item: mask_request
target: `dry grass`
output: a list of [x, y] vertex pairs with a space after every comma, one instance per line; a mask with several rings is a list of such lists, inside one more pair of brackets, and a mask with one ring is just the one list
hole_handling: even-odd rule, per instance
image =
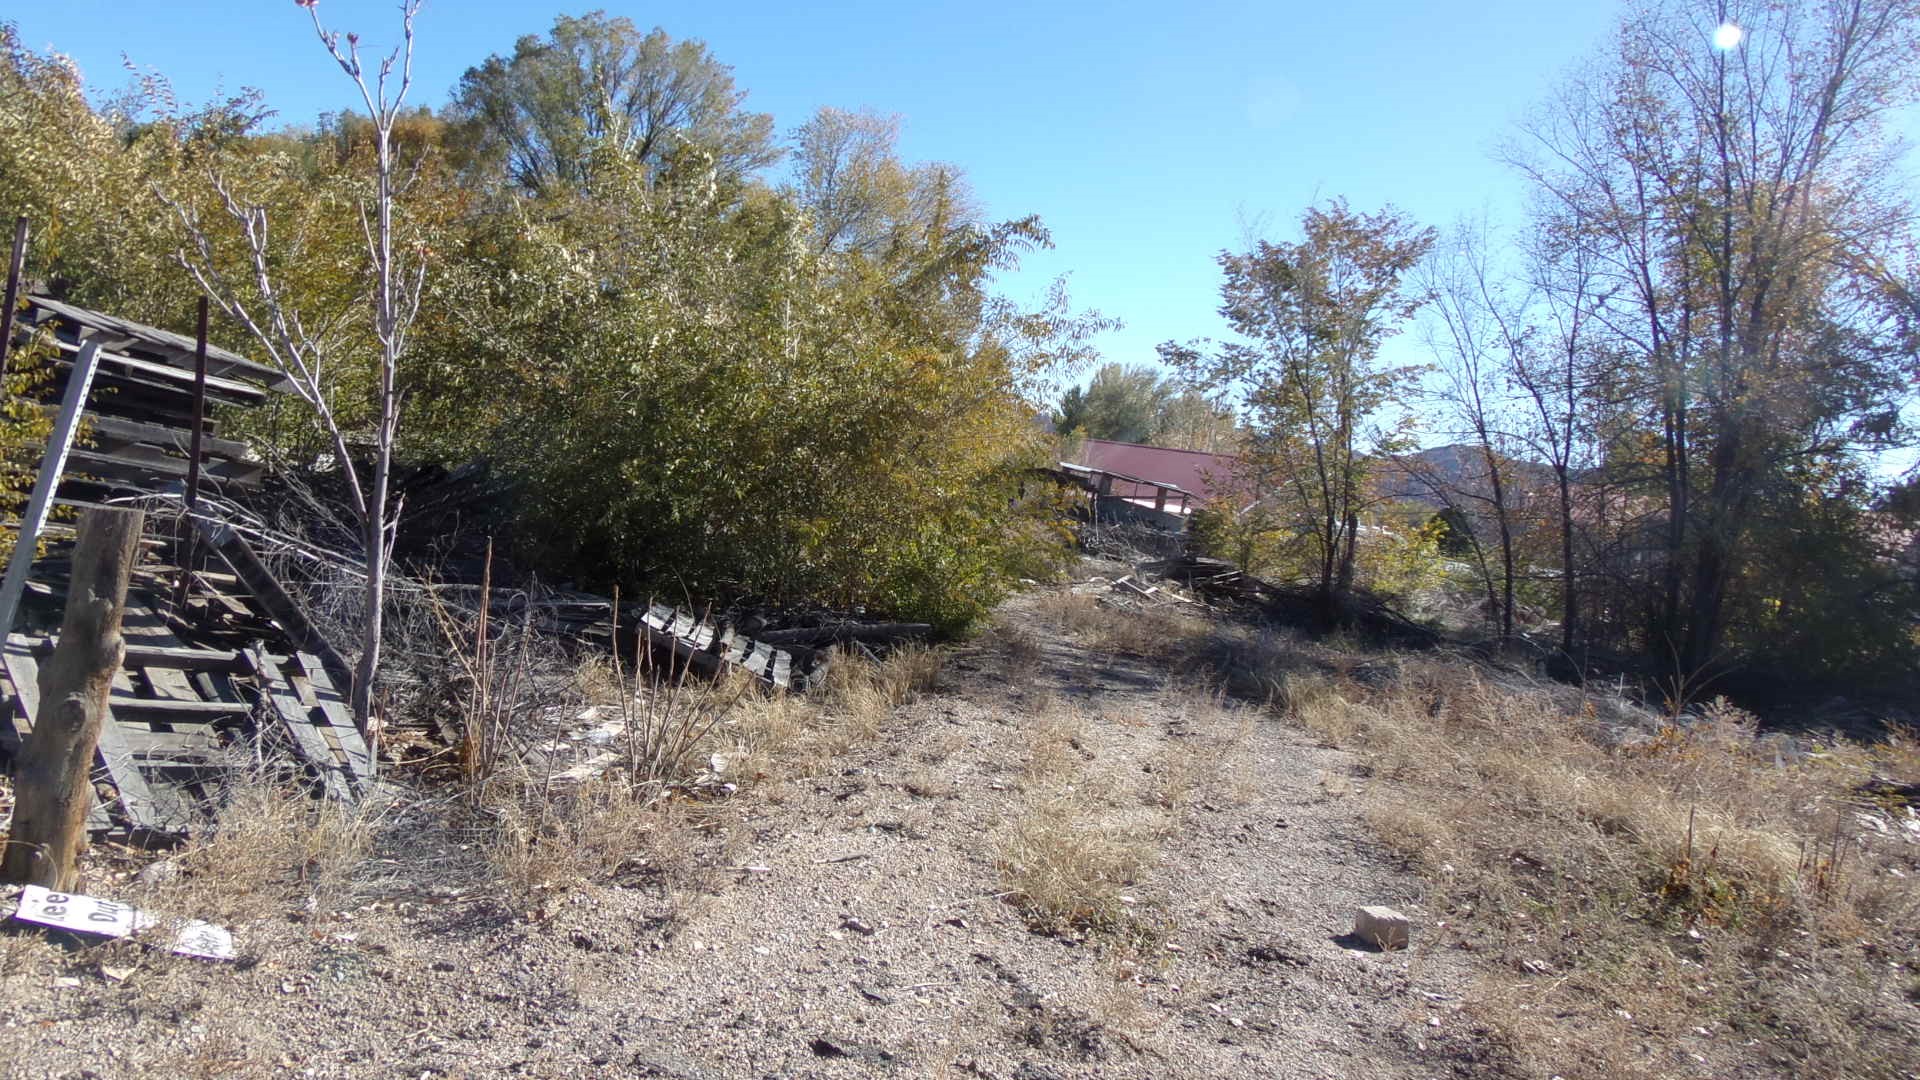
[[524, 906], [544, 894], [630, 875], [678, 881], [694, 868], [688, 807], [682, 802], [645, 798], [643, 794], [619, 782], [588, 782], [543, 801], [519, 800], [498, 805], [490, 860], [513, 898]]
[[1203, 633], [1207, 624], [1199, 618], [1170, 607], [1125, 608], [1101, 602], [1101, 598], [1057, 590], [1038, 599], [1036, 613], [1063, 634], [1093, 649], [1110, 653], [1151, 658], [1169, 658], [1187, 642]]
[[[1285, 707], [1290, 689], [1304, 669], [1308, 650], [1292, 632], [1235, 625], [1208, 619], [1177, 605], [1126, 607], [1102, 602], [1098, 597], [1058, 591], [1043, 595], [1036, 603], [1036, 612], [1062, 634], [1096, 650], [1162, 661], [1173, 676], [1243, 701]], [[1019, 632], [1007, 631], [1007, 640], [1015, 641]]]
[[1852, 791], [1871, 775], [1920, 779], [1920, 755], [1909, 742], [1884, 747], [1828, 746], [1802, 758], [1756, 736], [1752, 718], [1721, 704], [1691, 725], [1623, 744], [1596, 719], [1595, 704], [1571, 688], [1502, 682], [1463, 661], [1406, 661], [1396, 679], [1371, 689], [1303, 680], [1287, 693], [1290, 714], [1330, 743], [1361, 750], [1380, 791], [1367, 812], [1376, 839], [1426, 870], [1455, 944], [1491, 955], [1508, 975], [1491, 980], [1476, 996], [1474, 1009], [1506, 1037], [1523, 1068], [1568, 1077], [1771, 1074], [1832, 1077], [1909, 1077], [1920, 1031], [1908, 992], [1920, 959], [1912, 931], [1920, 906], [1912, 881], [1920, 865], [1920, 826], [1904, 806], [1876, 826]]
[[918, 770], [906, 776], [901, 782], [902, 789], [915, 798], [932, 799], [948, 799], [957, 797], [960, 789], [951, 779], [929, 770]]
[[1087, 742], [1090, 716], [1071, 705], [1053, 705], [1033, 715], [1025, 731], [1028, 751], [1020, 782], [1020, 799], [1011, 818], [995, 835], [995, 854], [1009, 897], [1038, 932], [1072, 935], [1100, 932], [1124, 941], [1146, 937], [1152, 932], [1147, 911], [1134, 891], [1154, 862], [1173, 816], [1157, 810], [1149, 800], [1127, 798], [1128, 787], [1114, 778], [1090, 775]]
[[1093, 930], [1117, 930], [1129, 924], [1135, 912], [1126, 894], [1153, 863], [1157, 847], [1149, 831], [1111, 823], [1106, 810], [1082, 790], [1064, 789], [1031, 795], [998, 841], [998, 855], [1003, 875], [1019, 906], [1036, 929], [1052, 933], [1077, 933]]
[[302, 905], [325, 911], [353, 904], [356, 883], [368, 873], [368, 859], [382, 816], [372, 800], [356, 807], [317, 799], [272, 770], [237, 772], [211, 830], [168, 857], [178, 873], [138, 886], [133, 901], [161, 912], [186, 914], [216, 922], [237, 923], [268, 917]]
[[615, 739], [625, 758], [601, 777], [576, 785], [555, 785], [551, 778], [517, 774], [515, 784], [493, 778], [494, 797], [485, 809], [492, 831], [491, 861], [515, 902], [523, 904], [588, 883], [635, 877], [657, 880], [670, 893], [699, 893], [727, 854], [725, 839], [738, 833], [726, 825], [727, 799], [750, 787], [765, 786], [776, 800], [789, 779], [814, 773], [855, 746], [877, 736], [898, 708], [934, 685], [940, 673], [940, 655], [930, 649], [901, 649], [879, 663], [842, 657], [823, 685], [805, 696], [764, 690], [742, 672], [713, 683], [676, 679], [664, 685], [637, 683], [590, 668], [577, 681], [624, 687], [630, 702], [616, 702], [626, 735]]
[[[1920, 808], [1878, 805], [1857, 791], [1869, 777], [1920, 781], [1920, 751], [1910, 739], [1875, 748], [1833, 743], [1807, 753], [1756, 732], [1754, 718], [1719, 703], [1679, 726], [1624, 740], [1616, 722], [1635, 711], [1572, 688], [1497, 674], [1466, 659], [1385, 656], [1354, 645], [1201, 623], [1162, 612], [1119, 611], [1082, 596], [1055, 594], [1040, 606], [1059, 631], [1096, 647], [1153, 656], [1192, 683], [1293, 718], [1329, 744], [1361, 752], [1365, 781], [1326, 775], [1324, 797], [1360, 799], [1376, 841], [1419, 867], [1433, 884], [1426, 906], [1442, 913], [1435, 943], [1491, 957], [1495, 973], [1474, 990], [1469, 1009], [1501, 1037], [1525, 1074], [1566, 1078], [1760, 1075], [1912, 1079], [1920, 1040], [1920, 889]], [[1113, 815], [1030, 779], [1028, 804], [1002, 860], [1035, 917], [1057, 926], [1110, 918], [1135, 862], [1125, 833], [1103, 838], [1088, 824]], [[1141, 794], [1146, 805], [1177, 812], [1195, 797], [1203, 767], [1171, 763]], [[1057, 720], [1040, 723], [1028, 772], [1045, 777], [1067, 762]], [[1250, 783], [1225, 777], [1210, 792]]]

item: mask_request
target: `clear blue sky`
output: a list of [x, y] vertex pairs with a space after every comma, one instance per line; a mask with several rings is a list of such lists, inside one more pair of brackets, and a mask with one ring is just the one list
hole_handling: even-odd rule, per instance
[[[1241, 243], [1249, 226], [1284, 234], [1309, 202], [1338, 195], [1367, 210], [1388, 202], [1440, 227], [1483, 209], [1510, 218], [1521, 187], [1490, 153], [1568, 67], [1602, 46], [1621, 11], [1619, 0], [1509, 0], [1440, 4], [1403, 0], [1314, 3], [1127, 2], [1046, 8], [992, 1], [959, 6], [889, 3], [803, 5], [756, 2], [607, 4], [608, 11], [707, 42], [749, 93], [748, 103], [788, 131], [821, 105], [873, 108], [905, 117], [904, 153], [961, 165], [996, 218], [1038, 213], [1053, 231], [1057, 250], [1035, 257], [1007, 285], [1017, 296], [1036, 295], [1055, 274], [1069, 273], [1075, 299], [1127, 322], [1100, 342], [1108, 360], [1150, 361], [1158, 341], [1219, 334], [1216, 252]], [[25, 42], [71, 54], [99, 90], [124, 84], [121, 55], [171, 76], [183, 100], [204, 101], [218, 88], [259, 87], [286, 123], [310, 123], [318, 113], [354, 105], [351, 87], [314, 42], [305, 13], [289, 0], [141, 4], [76, 0], [15, 11]], [[466, 67], [550, 26], [555, 12], [589, 10], [493, 0], [429, 0], [418, 22], [417, 102], [440, 106]], [[396, 0], [321, 0], [323, 19], [379, 48], [397, 39]]]

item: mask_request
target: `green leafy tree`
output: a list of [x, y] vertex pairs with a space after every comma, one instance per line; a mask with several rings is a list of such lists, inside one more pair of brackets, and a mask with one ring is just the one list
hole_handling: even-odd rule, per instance
[[1105, 364], [1096, 371], [1085, 388], [1071, 387], [1062, 398], [1056, 421], [1057, 428], [1063, 432], [1079, 431], [1092, 438], [1132, 443], [1147, 443], [1156, 432], [1161, 413], [1176, 391], [1177, 383], [1151, 366]]
[[1185, 385], [1180, 378], [1149, 366], [1112, 363], [1099, 367], [1085, 387], [1071, 386], [1062, 396], [1054, 416], [1056, 431], [1092, 438], [1214, 452], [1231, 447], [1235, 421], [1232, 411]]
[[[1796, 528], [1768, 512], [1802, 505], [1799, 477], [1833, 471], [1909, 439], [1901, 411], [1912, 395], [1912, 290], [1897, 270], [1911, 265], [1913, 208], [1885, 121], [1892, 110], [1920, 99], [1920, 8], [1910, 0], [1760, 4], [1675, 0], [1638, 9], [1624, 22], [1612, 56], [1569, 84], [1528, 128], [1529, 142], [1516, 155], [1539, 191], [1537, 233], [1549, 239], [1561, 265], [1580, 259], [1591, 284], [1593, 324], [1607, 331], [1594, 350], [1613, 362], [1590, 376], [1619, 410], [1608, 452], [1609, 477], [1636, 503], [1656, 503], [1654, 556], [1620, 568], [1618, 604], [1641, 606], [1645, 619], [1633, 643], [1670, 666], [1677, 684], [1724, 663], [1742, 633], [1734, 616], [1748, 607], [1734, 592], [1760, 568], [1768, 538]], [[1624, 542], [1622, 552], [1644, 551], [1646, 543]]]
[[1272, 493], [1267, 512], [1279, 515], [1272, 528], [1291, 531], [1307, 544], [1311, 579], [1327, 621], [1343, 620], [1353, 583], [1361, 513], [1372, 498], [1368, 475], [1383, 455], [1398, 447], [1400, 433], [1378, 425], [1383, 410], [1403, 396], [1416, 369], [1381, 363], [1380, 349], [1422, 301], [1403, 281], [1433, 244], [1433, 230], [1418, 227], [1393, 209], [1363, 215], [1339, 201], [1305, 211], [1299, 242], [1257, 242], [1245, 254], [1223, 253], [1219, 260], [1225, 274], [1221, 312], [1241, 338], [1215, 347], [1162, 345], [1162, 358], [1200, 389], [1236, 394], [1251, 427], [1241, 477], [1259, 494]]
[[547, 37], [523, 36], [510, 56], [492, 56], [464, 73], [449, 109], [470, 159], [483, 170], [495, 170], [525, 191], [593, 187], [597, 163], [625, 157], [641, 164], [649, 176], [662, 172], [683, 151], [696, 147], [725, 179], [748, 176], [779, 159], [770, 116], [742, 110], [745, 93], [735, 88], [730, 68], [714, 60], [704, 43], [692, 40], [676, 42], [659, 28], [643, 33], [631, 20], [597, 11], [579, 17], [559, 16]]
[[593, 190], [551, 193], [487, 222], [435, 296], [452, 313], [432, 353], [424, 424], [451, 454], [490, 450], [520, 483], [525, 539], [550, 564], [590, 579], [679, 596], [826, 599], [961, 625], [985, 609], [1018, 571], [1060, 547], [1042, 507], [1018, 495], [1023, 468], [1040, 460], [1041, 438], [1030, 422], [1029, 388], [1095, 327], [1064, 310], [1016, 311], [985, 291], [990, 274], [1044, 235], [1033, 222], [957, 226], [922, 246], [912, 273], [891, 273], [816, 247], [808, 213], [780, 193], [751, 188], [739, 199], [695, 178], [658, 178], [615, 146], [602, 147]]

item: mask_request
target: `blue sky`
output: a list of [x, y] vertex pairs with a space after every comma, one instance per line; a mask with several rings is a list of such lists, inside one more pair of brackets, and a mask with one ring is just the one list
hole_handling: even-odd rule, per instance
[[[1341, 195], [1363, 210], [1389, 202], [1439, 227], [1484, 210], [1512, 219], [1522, 187], [1492, 153], [1563, 72], [1602, 47], [1622, 9], [1617, 0], [1507, 0], [1439, 5], [1408, 0], [1354, 0], [1345, 4], [1166, 2], [1077, 6], [763, 3], [605, 5], [610, 12], [708, 42], [758, 109], [789, 131], [822, 104], [901, 114], [907, 156], [962, 165], [992, 216], [1041, 215], [1057, 243], [1005, 284], [1017, 296], [1037, 295], [1056, 274], [1069, 274], [1073, 297], [1128, 323], [1100, 341], [1108, 360], [1151, 361], [1158, 341], [1219, 334], [1216, 253], [1241, 244], [1250, 230], [1283, 235], [1309, 202]], [[73, 0], [14, 13], [27, 43], [73, 55], [99, 89], [122, 85], [121, 55], [170, 75], [184, 100], [204, 100], [220, 88], [259, 87], [289, 124], [354, 104], [351, 88], [315, 43], [303, 12], [289, 0], [139, 5]], [[417, 102], [440, 106], [466, 67], [548, 27], [559, 8], [498, 0], [429, 0], [418, 22]], [[396, 0], [321, 0], [324, 20], [377, 46], [397, 40]]]

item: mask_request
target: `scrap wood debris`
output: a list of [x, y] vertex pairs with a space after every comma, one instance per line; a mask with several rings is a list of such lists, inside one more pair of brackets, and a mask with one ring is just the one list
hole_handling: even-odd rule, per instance
[[[308, 605], [333, 585], [343, 597], [365, 578], [363, 561], [298, 534], [325, 518], [322, 495], [288, 483], [203, 415], [206, 402], [253, 409], [290, 390], [286, 379], [271, 368], [160, 329], [33, 295], [18, 336], [51, 342], [69, 379], [83, 362], [96, 364], [100, 375], [57, 408], [74, 411], [93, 434], [84, 447], [49, 446], [38, 488], [61, 507], [137, 504], [148, 511], [150, 526], [126, 609], [127, 660], [115, 678], [96, 758], [90, 832], [138, 842], [171, 842], [209, 826], [235, 767], [282, 756], [324, 797], [353, 802], [375, 786], [382, 720], [359, 727], [349, 706], [354, 677], [344, 633]], [[486, 609], [523, 616], [521, 624], [581, 645], [613, 648], [638, 638], [671, 662], [662, 668], [713, 677], [736, 667], [779, 690], [803, 691], [821, 681], [836, 646], [865, 651], [928, 637], [925, 624], [838, 622], [774, 627], [759, 616], [730, 621], [663, 604], [619, 604], [591, 593], [494, 589], [489, 580], [491, 528], [510, 492], [479, 466], [402, 471], [395, 488], [417, 527], [410, 556], [434, 555], [441, 581], [399, 583], [473, 616]], [[18, 617], [0, 632], [0, 766], [16, 758], [38, 714], [38, 666], [50, 653], [70, 581], [70, 530], [34, 511], [15, 527], [49, 543], [18, 595]], [[314, 519], [278, 528], [248, 504], [281, 518], [310, 506]], [[416, 733], [390, 732], [389, 748], [419, 741]], [[454, 732], [426, 734], [457, 745]], [[489, 563], [476, 558], [483, 539]]]

